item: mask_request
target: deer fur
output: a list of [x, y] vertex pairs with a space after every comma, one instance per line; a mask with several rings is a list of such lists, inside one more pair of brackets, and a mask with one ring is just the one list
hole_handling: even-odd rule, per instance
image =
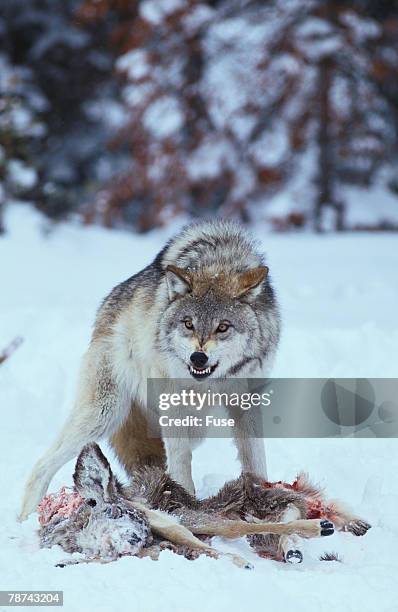
[[[303, 478], [301, 491], [279, 487], [268, 487], [256, 476], [247, 473], [225, 484], [217, 495], [200, 501], [172, 479], [162, 468], [152, 466], [136, 469], [128, 485], [124, 486], [116, 479], [107, 460], [96, 443], [91, 443], [83, 448], [77, 460], [74, 476], [75, 492], [71, 495], [78, 496], [78, 507], [69, 512], [57, 512], [41, 518], [42, 525], [39, 532], [41, 546], [48, 547], [58, 544], [68, 553], [77, 552], [84, 554], [82, 561], [112, 561], [124, 555], [150, 556], [155, 559], [163, 548], [169, 548], [189, 558], [194, 558], [203, 553], [216, 558], [227, 555], [239, 567], [251, 567], [247, 561], [238, 555], [221, 553], [198, 537], [220, 536], [232, 539], [247, 536], [250, 544], [262, 556], [294, 562], [302, 560], [299, 543], [300, 537], [309, 538], [333, 534], [333, 524], [325, 517], [307, 520], [309, 484]], [[364, 533], [371, 526], [357, 518], [352, 533]], [[340, 518], [340, 528], [345, 528], [355, 520], [351, 514]], [[337, 518], [338, 512], [335, 503], [332, 509]], [[315, 488], [311, 494], [321, 496]]]

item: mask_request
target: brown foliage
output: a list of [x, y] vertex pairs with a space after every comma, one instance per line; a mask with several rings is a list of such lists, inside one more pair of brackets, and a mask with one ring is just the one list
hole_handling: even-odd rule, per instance
[[[331, 2], [292, 8], [279, 0], [264, 4], [259, 1], [214, 3], [191, 0], [176, 4], [122, 0], [84, 0], [79, 12], [79, 20], [91, 23], [99, 19], [113, 19], [111, 43], [120, 55], [115, 69], [124, 82], [125, 124], [114, 137], [109, 146], [129, 150], [132, 166], [108, 183], [87, 206], [86, 221], [97, 219], [110, 226], [120, 222], [129, 210], [139, 231], [146, 231], [181, 213], [197, 216], [221, 213], [247, 219], [255, 204], [264, 206], [269, 195], [286, 188], [295, 177], [305, 173], [308, 185], [317, 186], [312, 205], [318, 226], [321, 230], [323, 209], [330, 206], [335, 212], [337, 229], [343, 229], [344, 204], [336, 196], [337, 185], [347, 182], [368, 184], [380, 166], [388, 161], [396, 141], [388, 126], [388, 108], [395, 93], [386, 81], [396, 80], [397, 66], [385, 49], [397, 54], [397, 20], [389, 18], [377, 22], [354, 5], [349, 9], [346, 3]], [[304, 166], [304, 155], [313, 152], [313, 164]], [[288, 226], [301, 227], [301, 221], [289, 219]], [[304, 208], [293, 213], [300, 215], [305, 224]]]

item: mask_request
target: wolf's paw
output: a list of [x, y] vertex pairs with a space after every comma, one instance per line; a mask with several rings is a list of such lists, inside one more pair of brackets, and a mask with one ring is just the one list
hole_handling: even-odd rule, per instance
[[288, 550], [286, 554], [285, 555], [285, 561], [286, 563], [295, 564], [302, 563], [303, 559], [303, 555], [301, 551], [299, 550]]
[[371, 525], [365, 521], [361, 519], [354, 519], [350, 521], [344, 526], [343, 531], [349, 532], [356, 536], [363, 536], [371, 527]]
[[321, 532], [320, 530], [320, 535], [323, 536], [328, 536], [333, 534], [334, 532], [334, 527], [333, 523], [332, 523], [326, 519], [322, 519], [320, 522]]

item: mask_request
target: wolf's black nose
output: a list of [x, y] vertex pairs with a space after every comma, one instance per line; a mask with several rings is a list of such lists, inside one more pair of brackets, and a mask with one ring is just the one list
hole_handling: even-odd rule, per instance
[[203, 352], [193, 352], [195, 353], [191, 354], [190, 359], [193, 365], [198, 368], [203, 368], [206, 364], [208, 360], [208, 356]]

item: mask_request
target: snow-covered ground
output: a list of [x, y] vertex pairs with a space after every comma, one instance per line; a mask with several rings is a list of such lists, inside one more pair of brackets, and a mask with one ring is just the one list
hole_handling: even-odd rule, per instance
[[[38, 550], [34, 533], [37, 526], [36, 515], [21, 525], [15, 522], [24, 483], [32, 464], [46, 448], [68, 412], [73, 398], [79, 360], [88, 342], [95, 309], [111, 287], [149, 263], [171, 230], [140, 237], [126, 233], [64, 224], [45, 237], [40, 230], [44, 221], [29, 208], [13, 205], [6, 216], [8, 233], [0, 239], [0, 348], [17, 335], [24, 337], [24, 343], [0, 368], [1, 443], [0, 496], [0, 589], [64, 590], [65, 611], [118, 611], [153, 612], [158, 610], [182, 612], [278, 609], [299, 612], [396, 612], [398, 608], [398, 519], [398, 440], [270, 440], [267, 444], [270, 478], [291, 480], [299, 469], [307, 470], [313, 479], [325, 485], [330, 496], [342, 498], [374, 525], [363, 539], [345, 533], [307, 543], [304, 564], [290, 566], [256, 558], [244, 541], [217, 542], [220, 548], [239, 551], [256, 565], [253, 572], [238, 569], [227, 560], [217, 561], [203, 557], [193, 563], [166, 551], [157, 562], [129, 557], [108, 565], [83, 565], [60, 569], [53, 564], [67, 555], [60, 550]], [[270, 268], [283, 307], [284, 331], [275, 376], [398, 377], [398, 283], [398, 241], [395, 235], [269, 235], [254, 229], [268, 255]], [[237, 474], [238, 466], [231, 441], [212, 439], [201, 446], [194, 455], [194, 476], [200, 495], [211, 493], [226, 479]], [[74, 463], [67, 464], [53, 480], [51, 491], [70, 481]], [[317, 556], [323, 550], [339, 551], [345, 562], [319, 562]]]

